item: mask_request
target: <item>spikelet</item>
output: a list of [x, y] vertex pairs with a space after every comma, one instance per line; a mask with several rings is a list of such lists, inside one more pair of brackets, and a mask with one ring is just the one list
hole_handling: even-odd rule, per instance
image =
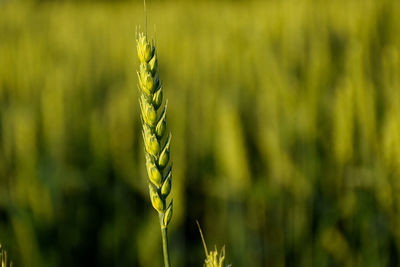
[[173, 202], [172, 201], [166, 206], [166, 202], [171, 190], [172, 176], [172, 164], [170, 164], [170, 153], [171, 133], [165, 139], [166, 125], [167, 100], [161, 112], [158, 112], [163, 103], [163, 88], [159, 77], [157, 53], [154, 42], [150, 42], [144, 33], [137, 34], [137, 51], [140, 64], [139, 72], [137, 72], [140, 95], [139, 102], [143, 127], [142, 133], [144, 142], [146, 162], [146, 167], [149, 180], [149, 192], [152, 205], [162, 217], [163, 227], [167, 227], [171, 219], [172, 215]]

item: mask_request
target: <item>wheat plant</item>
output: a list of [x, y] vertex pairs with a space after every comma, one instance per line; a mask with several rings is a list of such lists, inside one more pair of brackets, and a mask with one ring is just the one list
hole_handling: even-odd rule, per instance
[[0, 257], [1, 267], [13, 267], [12, 262], [9, 264], [8, 265], [7, 253], [2, 247], [0, 243]]
[[139, 33], [137, 36], [137, 50], [140, 63], [138, 74], [140, 96], [139, 99], [143, 129], [142, 131], [145, 149], [146, 167], [149, 180], [149, 190], [151, 203], [158, 213], [161, 230], [163, 247], [164, 263], [166, 267], [170, 266], [168, 243], [167, 229], [172, 216], [173, 203], [172, 199], [167, 207], [167, 198], [171, 192], [172, 172], [172, 163], [169, 165], [170, 157], [170, 151], [171, 133], [164, 137], [166, 130], [166, 121], [167, 101], [165, 101], [164, 107], [158, 116], [158, 111], [162, 104], [163, 100], [163, 89], [162, 84], [159, 78], [157, 55], [154, 41], [149, 41], [147, 34]]
[[[223, 246], [218, 256], [218, 251], [216, 247], [214, 251], [212, 251], [208, 252], [207, 246], [201, 229], [200, 225], [198, 221], [196, 221], [200, 234], [205, 252], [206, 256], [206, 258], [204, 262], [204, 267], [225, 267], [224, 265], [225, 259], [225, 246], [224, 248]], [[230, 267], [233, 265], [228, 264], [226, 267]]]

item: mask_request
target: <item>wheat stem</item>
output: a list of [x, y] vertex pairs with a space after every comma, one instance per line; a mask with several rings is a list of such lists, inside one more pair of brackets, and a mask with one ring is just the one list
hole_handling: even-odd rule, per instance
[[164, 215], [163, 214], [159, 214], [160, 223], [162, 239], [163, 254], [164, 258], [164, 263], [165, 267], [170, 267], [169, 251], [168, 246], [168, 231], [167, 227], [163, 226], [163, 219]]

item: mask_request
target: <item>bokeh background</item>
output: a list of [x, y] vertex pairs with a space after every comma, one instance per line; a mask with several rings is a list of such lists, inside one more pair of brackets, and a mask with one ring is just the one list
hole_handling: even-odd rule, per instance
[[[156, 38], [161, 75], [168, 100], [168, 126], [173, 135], [172, 143], [174, 215], [169, 229], [172, 266], [202, 266], [204, 254], [195, 221], [200, 220], [209, 248], [226, 246], [227, 260], [235, 266], [400, 266], [400, 2], [395, 0], [271, 0], [267, 1], [148, 1], [148, 33]], [[144, 25], [143, 1], [30, 1], [0, 0], [0, 240], [7, 249], [16, 266], [45, 267], [60, 266], [161, 266], [160, 231], [156, 214], [149, 201], [139, 114], [136, 70], [138, 66], [135, 44], [135, 26]]]

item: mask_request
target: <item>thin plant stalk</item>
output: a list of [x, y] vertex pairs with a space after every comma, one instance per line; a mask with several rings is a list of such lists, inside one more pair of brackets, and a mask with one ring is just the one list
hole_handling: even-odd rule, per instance
[[160, 214], [159, 213], [161, 231], [162, 239], [163, 254], [164, 262], [165, 267], [170, 267], [169, 251], [168, 244], [168, 231], [167, 227], [164, 227], [163, 224], [163, 216]]

